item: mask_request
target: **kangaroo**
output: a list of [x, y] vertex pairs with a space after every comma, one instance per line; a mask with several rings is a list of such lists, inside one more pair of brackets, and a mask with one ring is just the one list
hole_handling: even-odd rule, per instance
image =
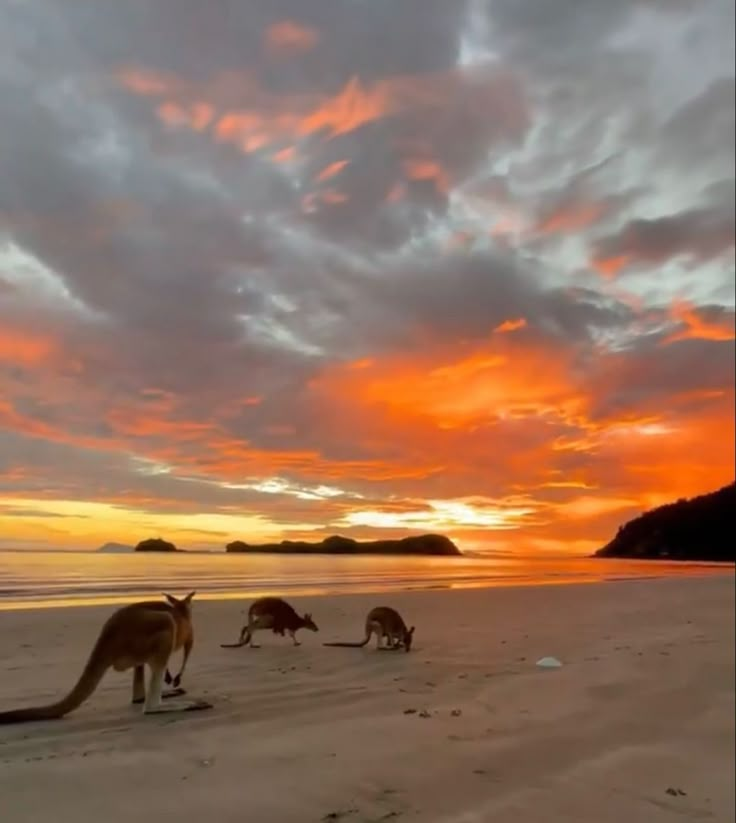
[[[182, 600], [165, 593], [166, 602], [156, 601], [139, 602], [118, 609], [105, 622], [79, 679], [70, 692], [58, 702], [43, 706], [0, 712], [0, 724], [8, 724], [60, 718], [76, 709], [93, 694], [108, 669], [123, 671], [133, 668], [132, 703], [143, 703], [143, 714], [184, 711], [211, 708], [211, 704], [201, 700], [178, 701], [162, 706], [161, 699], [185, 694], [183, 688], [162, 694], [162, 685], [169, 660], [174, 651], [183, 648], [183, 660], [179, 673], [171, 680], [178, 685], [181, 679], [193, 645], [193, 631], [191, 615], [191, 602], [195, 592], [191, 592]], [[149, 689], [145, 690], [144, 667], [147, 663], [150, 669]]]
[[275, 597], [263, 597], [251, 604], [248, 610], [248, 622], [241, 630], [238, 642], [231, 644], [221, 644], [221, 648], [236, 648], [247, 644], [252, 648], [258, 648], [253, 641], [255, 631], [259, 630], [272, 629], [274, 633], [283, 636], [286, 630], [291, 637], [295, 647], [300, 645], [296, 638], [296, 633], [300, 628], [305, 628], [315, 632], [320, 631], [309, 613], [299, 616], [292, 606], [282, 599]]
[[[381, 650], [396, 650], [402, 647], [409, 653], [412, 644], [415, 627], [408, 628], [400, 614], [395, 609], [388, 607], [375, 607], [369, 611], [365, 623], [365, 639], [361, 642], [340, 642], [324, 643], [323, 646], [359, 648], [366, 646], [369, 642], [372, 634], [376, 635], [376, 649]], [[387, 641], [387, 646], [383, 646], [384, 637]]]

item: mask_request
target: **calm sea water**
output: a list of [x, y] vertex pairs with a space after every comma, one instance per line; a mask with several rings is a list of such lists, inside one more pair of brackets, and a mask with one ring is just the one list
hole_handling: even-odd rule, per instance
[[0, 610], [125, 602], [143, 596], [157, 595], [164, 591], [181, 592], [196, 588], [199, 599], [249, 598], [266, 594], [296, 595], [421, 589], [583, 583], [632, 578], [733, 573], [733, 567], [724, 570], [723, 565], [591, 559], [575, 557], [510, 558], [473, 557], [451, 558], [297, 555], [228, 555], [223, 553], [137, 554], [107, 554], [75, 552], [0, 552]]

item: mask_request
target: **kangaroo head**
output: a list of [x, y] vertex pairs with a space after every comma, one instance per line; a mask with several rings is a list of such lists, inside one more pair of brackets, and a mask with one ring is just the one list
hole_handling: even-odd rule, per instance
[[177, 598], [174, 596], [164, 592], [164, 596], [169, 604], [172, 606], [175, 611], [187, 617], [191, 616], [191, 602], [196, 593], [195, 591], [192, 591], [183, 598]]
[[403, 641], [406, 653], [410, 651], [413, 639], [413, 636], [415, 629], [414, 625], [412, 627], [404, 632]]
[[310, 630], [314, 632], [318, 632], [319, 631], [318, 627], [315, 622], [314, 622], [310, 613], [305, 613], [302, 619], [303, 623], [303, 627]]

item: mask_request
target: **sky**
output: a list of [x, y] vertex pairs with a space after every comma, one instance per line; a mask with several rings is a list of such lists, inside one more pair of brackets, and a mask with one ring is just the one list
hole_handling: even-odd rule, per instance
[[366, 539], [428, 531], [446, 533], [463, 548], [519, 552], [590, 552], [611, 538], [619, 524], [651, 506], [721, 487], [734, 477], [734, 0], [207, 0], [0, 0], [0, 545], [18, 548], [85, 548], [161, 535], [186, 548], [223, 545], [230, 540], [319, 539], [334, 532]]

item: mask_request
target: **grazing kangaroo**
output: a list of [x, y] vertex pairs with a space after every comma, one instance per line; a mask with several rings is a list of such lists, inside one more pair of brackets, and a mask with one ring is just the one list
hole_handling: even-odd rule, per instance
[[[193, 631], [191, 615], [191, 602], [195, 592], [191, 592], [182, 600], [166, 594], [166, 602], [156, 601], [140, 602], [123, 607], [113, 613], [104, 624], [78, 682], [66, 696], [58, 702], [43, 706], [0, 712], [0, 724], [7, 724], [60, 718], [76, 709], [93, 694], [107, 670], [123, 671], [133, 668], [132, 703], [143, 703], [143, 714], [184, 711], [211, 708], [211, 704], [201, 700], [183, 701], [162, 705], [161, 699], [185, 694], [183, 688], [162, 694], [162, 685], [169, 660], [174, 651], [183, 648], [183, 659], [180, 671], [173, 680], [177, 685], [180, 681], [193, 645]], [[144, 667], [147, 663], [150, 669], [149, 689], [146, 694], [144, 679]]]
[[258, 648], [253, 641], [255, 631], [260, 630], [272, 629], [274, 633], [284, 636], [286, 630], [291, 637], [295, 646], [301, 645], [296, 639], [296, 632], [300, 629], [305, 628], [315, 632], [320, 631], [310, 615], [299, 616], [292, 606], [282, 599], [275, 597], [263, 597], [252, 603], [248, 610], [248, 623], [242, 627], [238, 643], [228, 644], [221, 644], [221, 648], [236, 648], [247, 644], [252, 648]]
[[[365, 639], [361, 642], [340, 642], [324, 643], [323, 646], [356, 648], [363, 647], [369, 643], [372, 634], [376, 635], [376, 648], [380, 650], [395, 650], [403, 647], [407, 653], [411, 648], [415, 626], [408, 629], [402, 617], [395, 609], [388, 607], [375, 607], [369, 611], [365, 623]], [[385, 637], [388, 645], [384, 647], [382, 642]]]

